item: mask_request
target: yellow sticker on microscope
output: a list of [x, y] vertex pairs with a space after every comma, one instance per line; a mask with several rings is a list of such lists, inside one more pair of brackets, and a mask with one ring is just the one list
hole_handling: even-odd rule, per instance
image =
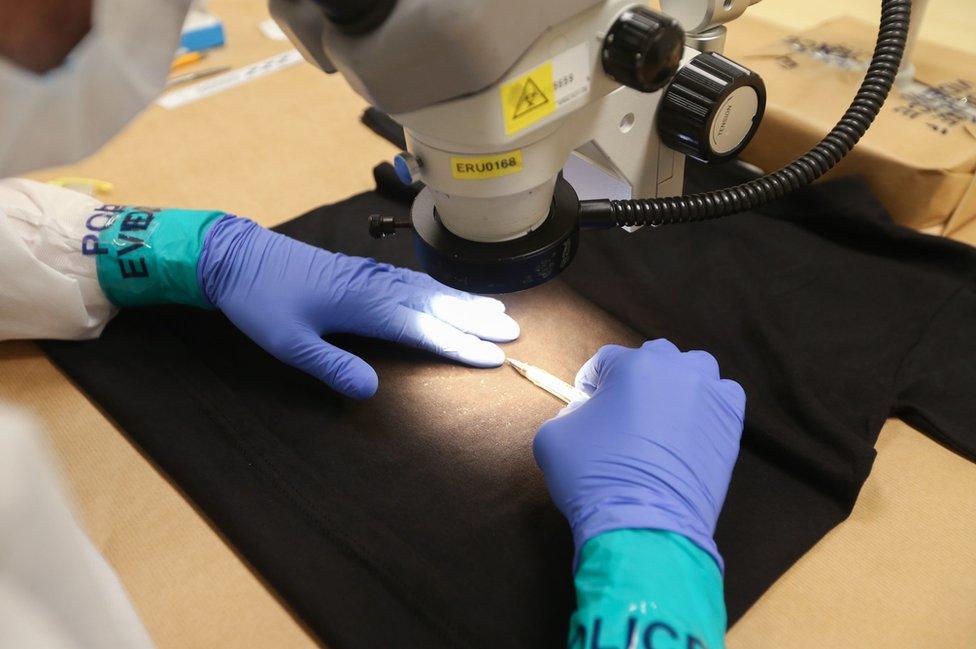
[[490, 156], [455, 156], [451, 158], [453, 178], [459, 180], [483, 180], [501, 177], [523, 172], [523, 155], [521, 150], [517, 150]]
[[500, 95], [506, 131], [507, 135], [512, 135], [528, 127], [553, 113], [557, 108], [553, 66], [551, 60], [521, 76], [502, 85], [500, 89]]

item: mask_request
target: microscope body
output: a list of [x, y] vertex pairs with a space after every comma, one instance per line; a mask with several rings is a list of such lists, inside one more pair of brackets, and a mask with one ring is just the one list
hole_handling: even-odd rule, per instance
[[[456, 287], [483, 292], [504, 292], [535, 286], [558, 274], [575, 256], [579, 228], [578, 197], [594, 198], [611, 185], [637, 199], [681, 194], [686, 153], [704, 160], [727, 160], [746, 144], [761, 119], [764, 95], [759, 78], [715, 52], [724, 45], [724, 23], [739, 16], [753, 0], [665, 0], [660, 14], [633, 0], [386, 0], [388, 14], [372, 27], [353, 26], [333, 21], [317, 0], [270, 0], [274, 16], [308, 59], [327, 71], [340, 71], [356, 91], [403, 126], [409, 150], [397, 158], [398, 171], [406, 182], [423, 181], [426, 187], [412, 210], [420, 257], [433, 276]], [[711, 51], [707, 61], [694, 46]]]
[[548, 216], [557, 178], [572, 153], [580, 148], [590, 160], [631, 185], [636, 196], [655, 196], [681, 192], [683, 157], [659, 142], [654, 119], [662, 93], [642, 93], [623, 86], [603, 73], [601, 58], [602, 36], [624, 8], [634, 4], [631, 0], [601, 2], [543, 33], [501, 79], [485, 91], [407, 113], [392, 115], [405, 128], [409, 153], [421, 162], [420, 177], [431, 191], [440, 219], [448, 230], [470, 241], [497, 242], [520, 238], [538, 227]]

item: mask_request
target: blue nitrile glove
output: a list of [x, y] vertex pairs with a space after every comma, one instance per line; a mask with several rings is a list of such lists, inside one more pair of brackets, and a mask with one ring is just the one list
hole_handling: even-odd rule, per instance
[[250, 338], [281, 361], [313, 375], [341, 393], [354, 398], [366, 398], [374, 394], [379, 383], [375, 371], [362, 360], [321, 340], [323, 334], [348, 332], [415, 346], [476, 367], [494, 367], [504, 363], [504, 352], [489, 341], [502, 342], [517, 339], [520, 329], [499, 300], [471, 295], [439, 284], [429, 276], [369, 260], [324, 251], [265, 229], [250, 221], [218, 212], [105, 205], [88, 219], [100, 229], [96, 241], [84, 241], [83, 254], [95, 255], [100, 286], [113, 304], [123, 307], [176, 303], [206, 308], [217, 307]]
[[494, 342], [514, 341], [520, 335], [517, 323], [505, 314], [502, 302], [453, 290], [423, 274], [366, 259], [329, 252], [270, 231], [248, 220], [227, 216], [216, 223], [206, 237], [197, 272], [205, 297], [255, 342], [278, 359], [316, 377], [347, 397], [369, 398], [379, 387], [376, 372], [363, 360], [322, 340], [323, 334], [348, 333], [369, 336], [416, 347], [477, 367], [501, 366], [506, 356]]
[[561, 415], [543, 424], [534, 441], [534, 452], [553, 499], [572, 526], [577, 556], [587, 541], [605, 532], [623, 529], [651, 529], [677, 532], [711, 554], [721, 568], [723, 564], [712, 537], [737, 457], [744, 419], [745, 395], [738, 383], [720, 378], [718, 363], [710, 354], [701, 351], [681, 352], [667, 340], [655, 340], [635, 349], [612, 345], [604, 347], [579, 370], [575, 385], [592, 397], [588, 401], [571, 404]]

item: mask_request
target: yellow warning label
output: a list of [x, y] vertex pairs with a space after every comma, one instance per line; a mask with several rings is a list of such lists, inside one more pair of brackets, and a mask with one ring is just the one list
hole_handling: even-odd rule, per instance
[[511, 135], [533, 124], [554, 112], [556, 108], [555, 86], [552, 60], [542, 65], [516, 79], [502, 85], [500, 90], [502, 107], [507, 134]]
[[515, 151], [489, 156], [470, 157], [466, 156], [456, 156], [451, 158], [452, 170], [453, 177], [458, 180], [482, 180], [506, 176], [523, 171], [523, 157], [521, 149]]

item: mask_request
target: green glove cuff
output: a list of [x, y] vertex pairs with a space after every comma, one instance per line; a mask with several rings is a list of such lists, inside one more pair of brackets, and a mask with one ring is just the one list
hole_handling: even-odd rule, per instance
[[197, 274], [197, 265], [207, 233], [214, 223], [226, 214], [220, 212], [141, 208], [119, 208], [118, 212], [99, 236], [99, 244], [106, 252], [97, 256], [97, 274], [101, 288], [112, 303], [120, 307], [141, 306], [161, 304], [182, 304], [204, 308], [213, 308], [201, 291]]
[[726, 614], [723, 596], [723, 578], [715, 560], [697, 545], [679, 534], [656, 530], [628, 530], [606, 532], [591, 539], [583, 546], [575, 579], [578, 608], [571, 621], [568, 648], [573, 649], [589, 649], [593, 647], [679, 647], [683, 649], [720, 649], [725, 647]]

